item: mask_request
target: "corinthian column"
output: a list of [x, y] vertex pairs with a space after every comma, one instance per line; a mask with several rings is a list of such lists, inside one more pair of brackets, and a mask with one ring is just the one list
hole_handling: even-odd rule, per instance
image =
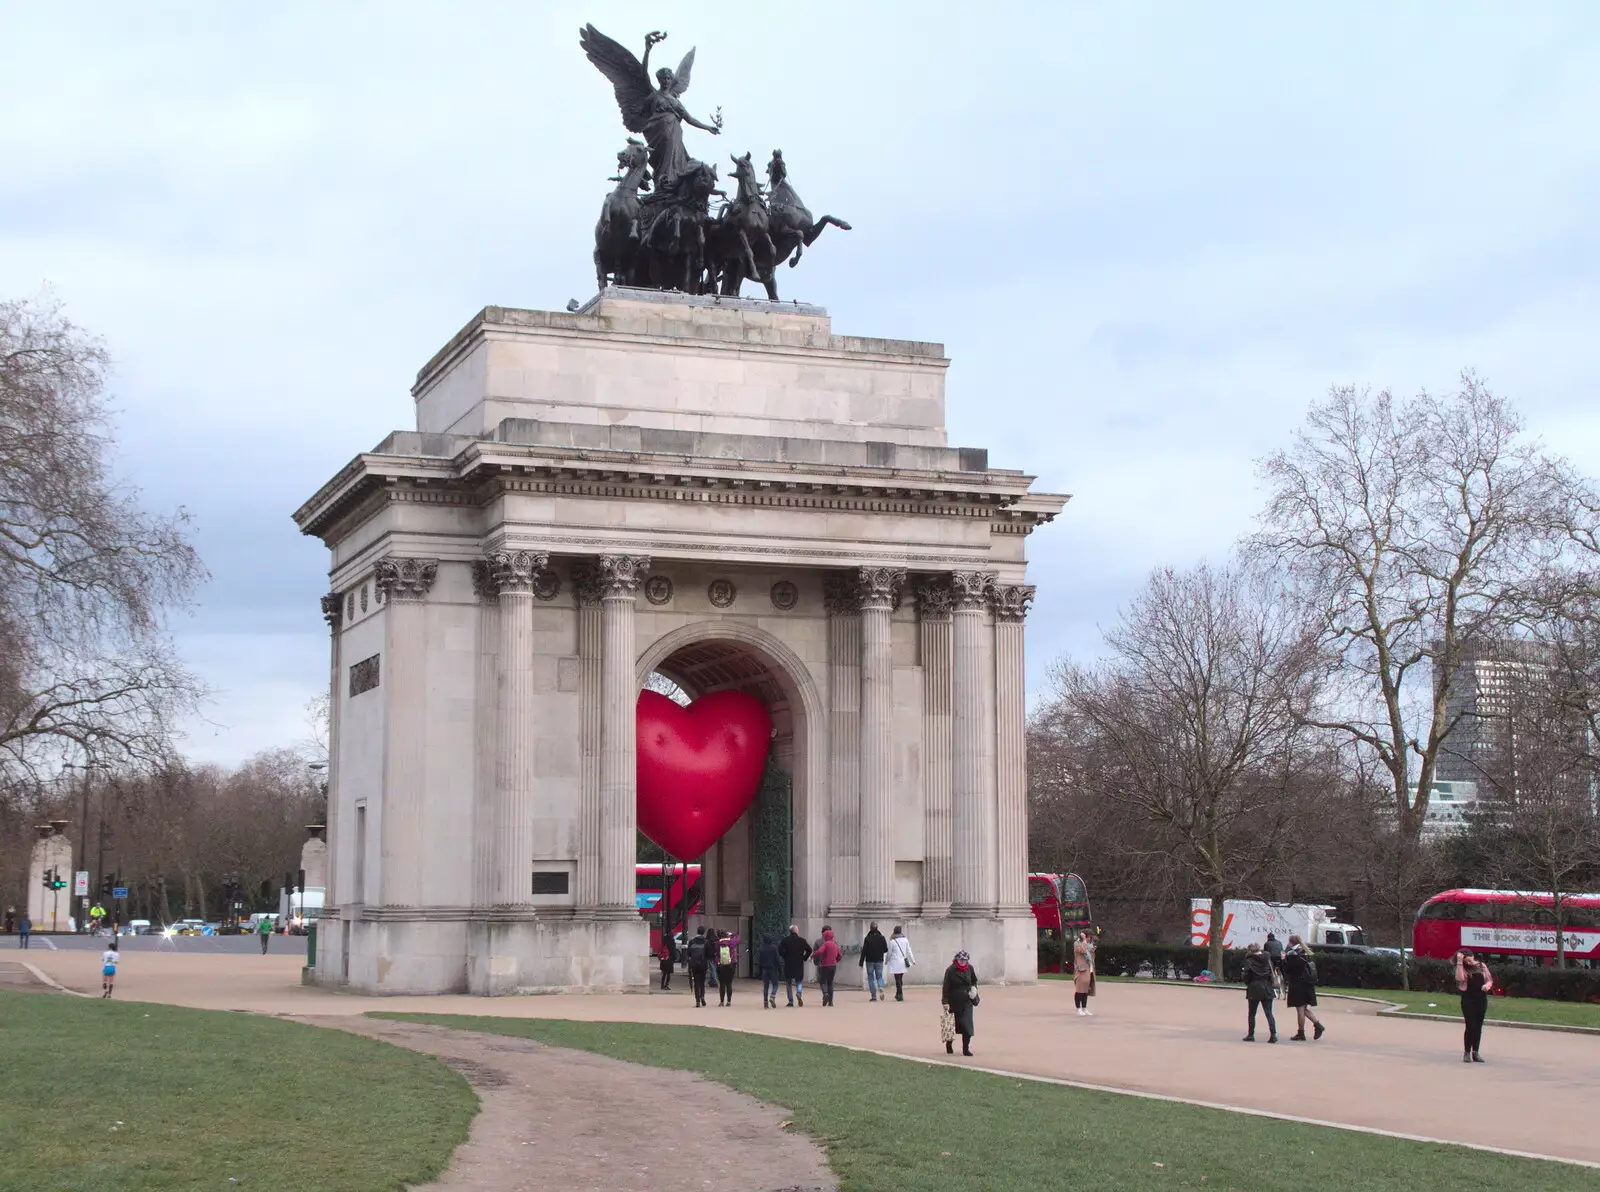
[[598, 561], [589, 560], [574, 566], [572, 576], [577, 605], [577, 643], [579, 662], [579, 776], [580, 802], [577, 879], [575, 893], [576, 908], [580, 916], [592, 917], [601, 902], [601, 858], [602, 854], [600, 761], [602, 744], [602, 599], [605, 589]]
[[328, 764], [326, 772], [326, 793], [325, 828], [328, 845], [323, 918], [330, 921], [339, 918], [338, 906], [341, 895], [338, 883], [340, 829], [338, 811], [339, 759], [339, 712], [341, 703], [339, 681], [341, 669], [341, 635], [344, 599], [336, 590], [321, 597], [321, 610], [330, 631], [330, 696], [328, 710]]
[[634, 620], [636, 591], [651, 562], [647, 556], [604, 555], [600, 557], [601, 605], [601, 753], [600, 757], [601, 869], [601, 897], [597, 918], [636, 921], [636, 700]]
[[385, 702], [387, 720], [384, 798], [381, 823], [382, 853], [379, 898], [385, 905], [418, 905], [421, 895], [420, 877], [423, 865], [422, 812], [427, 719], [425, 649], [426, 631], [424, 601], [437, 576], [438, 560], [429, 558], [389, 558], [379, 560], [375, 566], [375, 585], [386, 610], [382, 683], [390, 689]]
[[905, 570], [885, 567], [861, 567], [859, 573], [861, 612], [860, 858], [859, 911], [891, 910], [894, 904], [894, 856], [892, 822], [893, 788], [893, 670], [891, 648], [891, 617], [896, 595], [905, 577]]
[[492, 872], [493, 904], [502, 907], [525, 907], [532, 904], [531, 886], [536, 758], [534, 734], [533, 621], [534, 584], [549, 562], [548, 553], [524, 551], [500, 551], [488, 555], [488, 572], [499, 597], [499, 635], [495, 751], [496, 788]]
[[860, 678], [861, 632], [859, 584], [855, 574], [834, 574], [825, 578], [824, 591], [827, 616], [829, 687], [829, 889], [826, 905], [834, 916], [852, 915], [859, 900], [860, 792]]
[[996, 576], [986, 572], [955, 572], [950, 577], [953, 601], [952, 634], [953, 771], [952, 776], [953, 832], [952, 914], [978, 917], [989, 912], [985, 895], [994, 858], [988, 831], [989, 819], [984, 805], [987, 788], [986, 773], [993, 762], [985, 731], [984, 686], [988, 680], [983, 667], [984, 604]]
[[1028, 915], [1028, 835], [1025, 718], [1024, 619], [1036, 588], [1028, 585], [1008, 585], [991, 589], [990, 596], [995, 622], [996, 755], [998, 900], [1001, 914]]
[[919, 630], [919, 657], [923, 680], [923, 752], [925, 783], [925, 835], [922, 912], [926, 918], [947, 915], [951, 906], [952, 816], [951, 586], [945, 577], [926, 577], [918, 582], [916, 590]]

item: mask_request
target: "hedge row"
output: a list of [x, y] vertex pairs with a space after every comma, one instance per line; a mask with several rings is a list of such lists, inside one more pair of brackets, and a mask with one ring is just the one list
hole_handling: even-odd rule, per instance
[[[1097, 972], [1109, 976], [1144, 976], [1191, 981], [1209, 968], [1209, 952], [1202, 948], [1139, 943], [1102, 943], [1097, 950]], [[1492, 964], [1498, 994], [1580, 1002], [1600, 1002], [1600, 970], [1502, 964]], [[1320, 986], [1382, 990], [1402, 988], [1398, 958], [1392, 956], [1313, 952]], [[1452, 994], [1456, 992], [1454, 967], [1446, 961], [1413, 957], [1409, 964], [1409, 983], [1412, 990]], [[1221, 980], [1231, 983], [1242, 983], [1245, 950], [1225, 950]], [[1051, 965], [1061, 960], [1061, 942], [1052, 939], [1040, 941], [1040, 964]]]

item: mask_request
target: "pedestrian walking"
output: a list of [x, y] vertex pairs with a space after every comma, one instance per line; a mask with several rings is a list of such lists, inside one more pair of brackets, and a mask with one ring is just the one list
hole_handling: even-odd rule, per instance
[[778, 943], [771, 935], [762, 935], [757, 956], [757, 968], [762, 981], [763, 1001], [763, 1008], [776, 1008], [776, 997], [783, 968], [783, 962]]
[[14, 933], [16, 926], [16, 913], [14, 907], [8, 906], [5, 911], [4, 918], [4, 933], [9, 934]]
[[813, 950], [799, 933], [796, 926], [791, 925], [789, 932], [779, 946], [789, 1007], [803, 1006], [803, 987], [804, 967]]
[[895, 1000], [904, 1002], [903, 985], [903, 977], [915, 963], [911, 947], [902, 927], [897, 924], [888, 943], [886, 962], [886, 972], [894, 978], [896, 986]]
[[941, 994], [942, 1008], [941, 1033], [948, 1053], [953, 1054], [954, 1036], [960, 1035], [963, 1045], [962, 1055], [971, 1056], [971, 1039], [975, 1034], [974, 1011], [979, 1002], [977, 974], [966, 951], [958, 951], [944, 976]]
[[885, 983], [885, 961], [889, 950], [888, 941], [881, 932], [876, 922], [872, 922], [862, 942], [859, 964], [864, 970], [871, 1001], [876, 1002], [884, 999]]
[[1088, 999], [1096, 993], [1095, 953], [1096, 947], [1092, 934], [1088, 931], [1079, 931], [1073, 946], [1074, 997], [1077, 1016], [1093, 1016], [1088, 1007]]
[[1291, 935], [1279, 966], [1286, 984], [1288, 1006], [1297, 1011], [1297, 1034], [1290, 1036], [1290, 1041], [1306, 1041], [1305, 1023], [1308, 1018], [1314, 1025], [1313, 1040], [1320, 1039], [1326, 1031], [1313, 1009], [1317, 1005], [1316, 988], [1317, 976], [1314, 962], [1299, 935]]
[[706, 937], [706, 928], [702, 926], [696, 929], [696, 937], [689, 942], [686, 951], [686, 964], [689, 974], [696, 1008], [706, 1006], [706, 989], [707, 973], [710, 957], [710, 945]]
[[19, 921], [19, 947], [27, 950], [30, 946], [30, 938], [33, 925], [30, 917], [25, 911]]
[[117, 940], [113, 937], [109, 946], [102, 954], [103, 998], [108, 999], [112, 997], [114, 982], [119, 961], [119, 956]]
[[714, 989], [718, 987], [718, 980], [715, 959], [715, 947], [720, 937], [721, 933], [719, 929], [713, 927], [706, 931], [708, 969], [706, 974], [708, 986]]
[[1460, 950], [1454, 956], [1456, 984], [1459, 992], [1464, 1023], [1464, 1049], [1463, 1062], [1484, 1063], [1480, 1051], [1483, 1026], [1487, 1011], [1487, 997], [1493, 986], [1493, 978], [1485, 963], [1469, 950]]
[[714, 956], [719, 994], [719, 1006], [730, 1006], [734, 990], [735, 971], [739, 955], [739, 941], [737, 936], [730, 932], [720, 931], [714, 949]]
[[1248, 1030], [1242, 1041], [1254, 1042], [1258, 1008], [1263, 1009], [1269, 1032], [1269, 1044], [1278, 1042], [1273, 1006], [1276, 990], [1276, 975], [1271, 956], [1257, 943], [1253, 942], [1248, 945], [1244, 966], [1248, 1009]]
[[663, 938], [659, 951], [660, 987], [661, 991], [668, 991], [677, 960], [677, 950], [676, 941], [670, 934]]
[[821, 940], [812, 957], [817, 969], [818, 982], [822, 997], [822, 1006], [834, 1006], [834, 987], [837, 965], [842, 956], [842, 950], [835, 940], [832, 928], [824, 927]]
[[268, 952], [269, 942], [273, 924], [269, 917], [264, 916], [258, 921], [257, 930], [260, 941], [261, 953], [265, 956]]
[[1277, 939], [1274, 932], [1269, 931], [1267, 935], [1264, 950], [1275, 973], [1279, 968], [1284, 949], [1283, 943]]

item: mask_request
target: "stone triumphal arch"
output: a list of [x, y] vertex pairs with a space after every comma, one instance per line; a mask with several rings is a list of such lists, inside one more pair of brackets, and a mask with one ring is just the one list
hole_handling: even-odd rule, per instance
[[741, 929], [787, 917], [813, 938], [825, 921], [849, 941], [872, 919], [905, 922], [918, 948], [933, 957], [963, 946], [992, 980], [1031, 981], [1037, 957], [1027, 890], [1023, 649], [1027, 534], [1059, 512], [1066, 498], [1030, 492], [1031, 476], [989, 466], [985, 451], [946, 445], [943, 352], [936, 344], [839, 336], [818, 307], [610, 288], [574, 314], [486, 308], [421, 369], [414, 390], [417, 430], [396, 432], [346, 466], [295, 514], [299, 526], [329, 545], [332, 706], [328, 888], [312, 980], [382, 993], [628, 988], [647, 982], [647, 927], [636, 908], [635, 699], [649, 675], [663, 674], [691, 697], [732, 688], [757, 696], [773, 716], [773, 742], [761, 795], [707, 857], [705, 919]]

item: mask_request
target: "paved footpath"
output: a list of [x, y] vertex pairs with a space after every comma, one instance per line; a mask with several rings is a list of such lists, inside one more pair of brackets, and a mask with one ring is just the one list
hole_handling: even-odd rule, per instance
[[[742, 981], [732, 1008], [695, 1009], [687, 993], [481, 999], [461, 996], [372, 998], [301, 987], [298, 957], [152, 954], [128, 959], [118, 977], [118, 998], [299, 1016], [357, 1015], [373, 1010], [692, 1024], [859, 1047], [934, 1062], [950, 1062], [1433, 1138], [1600, 1163], [1600, 1130], [1594, 1129], [1594, 1106], [1600, 1105], [1600, 1036], [1488, 1027], [1482, 1066], [1460, 1063], [1460, 1023], [1377, 1017], [1373, 1004], [1328, 998], [1321, 1009], [1329, 1032], [1320, 1043], [1243, 1044], [1244, 997], [1240, 991], [1105, 982], [1089, 1019], [1073, 1015], [1069, 984], [1051, 981], [1028, 987], [986, 989], [977, 1016], [976, 1058], [945, 1057], [938, 1038], [936, 990], [908, 987], [906, 1003], [870, 1003], [863, 993], [840, 989], [837, 1007], [762, 1010], [758, 985]], [[83, 954], [45, 952], [28, 960], [69, 988], [97, 989], [98, 973]]]

